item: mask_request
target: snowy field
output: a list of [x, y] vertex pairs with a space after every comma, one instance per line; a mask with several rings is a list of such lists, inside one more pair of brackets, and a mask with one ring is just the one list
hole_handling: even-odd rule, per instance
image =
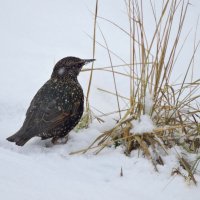
[[[90, 11], [94, 11], [95, 0], [45, 0], [41, 1], [37, 0], [20, 0], [16, 1], [6, 0], [0, 0], [0, 79], [0, 200], [56, 200], [131, 200], [186, 200], [190, 199], [195, 200], [200, 200], [200, 176], [195, 176], [198, 182], [197, 186], [187, 184], [181, 176], [171, 176], [172, 168], [178, 166], [176, 156], [164, 156], [165, 166], [158, 166], [159, 173], [155, 172], [151, 162], [144, 158], [138, 158], [136, 151], [129, 157], [124, 156], [122, 148], [107, 148], [98, 155], [94, 155], [90, 152], [86, 154], [69, 155], [69, 153], [87, 147], [102, 131], [107, 130], [114, 124], [113, 118], [108, 118], [106, 124], [100, 124], [95, 120], [88, 129], [77, 132], [71, 131], [68, 143], [47, 148], [46, 144], [50, 141], [42, 141], [38, 138], [33, 138], [22, 148], [8, 142], [6, 138], [17, 131], [21, 125], [30, 102], [36, 92], [50, 76], [54, 65], [60, 59], [67, 56], [76, 56], [82, 58], [92, 58], [92, 41], [86, 34], [92, 35], [93, 29], [93, 17]], [[94, 74], [90, 104], [107, 113], [115, 109], [112, 96], [97, 91], [97, 87], [113, 89], [112, 80], [107, 74]], [[99, 12], [103, 16], [116, 21], [126, 27], [125, 9], [123, 0], [100, 0]], [[123, 45], [129, 41], [121, 37], [120, 33], [113, 34], [106, 23], [102, 23], [102, 28], [112, 48], [125, 59], [129, 59]], [[197, 17], [200, 13], [200, 0], [193, 0], [186, 22], [187, 31], [196, 26]], [[109, 59], [105, 51], [98, 46], [95, 66], [109, 66]], [[186, 62], [187, 55], [191, 54], [190, 48], [193, 48], [193, 37], [189, 37], [180, 65], [181, 69], [177, 69], [177, 74], [185, 69], [181, 64]], [[86, 94], [89, 74], [85, 72], [80, 74], [79, 80]], [[125, 84], [118, 79], [120, 89], [125, 90]], [[124, 175], [120, 176], [121, 167]], [[199, 69], [196, 75], [199, 79]]]

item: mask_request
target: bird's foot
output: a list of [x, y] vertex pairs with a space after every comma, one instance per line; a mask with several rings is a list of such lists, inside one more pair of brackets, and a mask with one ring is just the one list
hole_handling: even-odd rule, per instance
[[58, 138], [59, 137], [54, 137], [51, 141], [54, 145], [59, 144], [66, 144], [68, 140], [68, 134], [67, 136]]

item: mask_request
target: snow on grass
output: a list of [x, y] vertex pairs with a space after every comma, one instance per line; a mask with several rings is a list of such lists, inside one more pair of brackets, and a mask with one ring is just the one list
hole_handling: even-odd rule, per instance
[[153, 100], [152, 95], [147, 91], [146, 90], [145, 103], [145, 112], [146, 114], [150, 114], [151, 110], [152, 110], [153, 104], [154, 103]]
[[149, 115], [141, 115], [140, 119], [137, 120], [133, 120], [132, 122], [132, 126], [133, 126], [131, 130], [132, 133], [137, 134], [151, 133], [155, 127], [152, 120], [151, 119]]
[[[64, 199], [75, 200], [88, 200], [93, 199], [97, 200], [104, 199], [106, 200], [113, 199], [119, 200], [124, 199], [128, 200], [137, 199], [145, 200], [148, 199], [168, 199], [185, 200], [192, 196], [192, 199], [199, 199], [199, 187], [192, 186], [188, 186], [180, 176], [170, 177], [172, 167], [176, 166], [177, 158], [170, 156], [163, 158], [167, 161], [165, 166], [159, 166], [160, 173], [156, 173], [150, 162], [144, 158], [138, 158], [136, 153], [132, 153], [131, 157], [124, 156], [122, 148], [115, 149], [111, 147], [106, 149], [96, 156], [91, 153], [83, 155], [69, 155], [69, 153], [80, 148], [86, 147], [100, 133], [95, 128], [99, 124], [95, 123], [90, 128], [77, 133], [71, 132], [68, 143], [64, 145], [59, 145], [48, 148], [44, 146], [49, 141], [41, 141], [38, 139], [33, 139], [22, 148], [8, 142], [2, 137], [0, 141], [0, 156], [1, 160], [0, 171], [0, 190], [1, 198], [5, 200], [20, 199], [24, 200], [28, 199], [33, 200], [52, 199], [66, 200]], [[123, 171], [123, 177], [120, 176], [121, 167]]]

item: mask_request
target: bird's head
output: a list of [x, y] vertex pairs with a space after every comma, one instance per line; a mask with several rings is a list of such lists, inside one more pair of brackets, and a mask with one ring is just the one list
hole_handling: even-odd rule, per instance
[[65, 57], [57, 62], [53, 70], [52, 76], [50, 77], [55, 78], [62, 78], [69, 77], [76, 78], [80, 72], [82, 68], [84, 65], [89, 63], [95, 61], [95, 59], [82, 59], [75, 57]]

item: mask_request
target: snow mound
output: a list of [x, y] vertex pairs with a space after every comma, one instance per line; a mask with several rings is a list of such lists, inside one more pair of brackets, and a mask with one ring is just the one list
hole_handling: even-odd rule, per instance
[[153, 131], [155, 127], [152, 120], [151, 119], [149, 115], [141, 115], [140, 119], [136, 120], [133, 120], [132, 124], [133, 128], [132, 127], [131, 132], [133, 132], [135, 134], [143, 134], [148, 132], [148, 133]]

